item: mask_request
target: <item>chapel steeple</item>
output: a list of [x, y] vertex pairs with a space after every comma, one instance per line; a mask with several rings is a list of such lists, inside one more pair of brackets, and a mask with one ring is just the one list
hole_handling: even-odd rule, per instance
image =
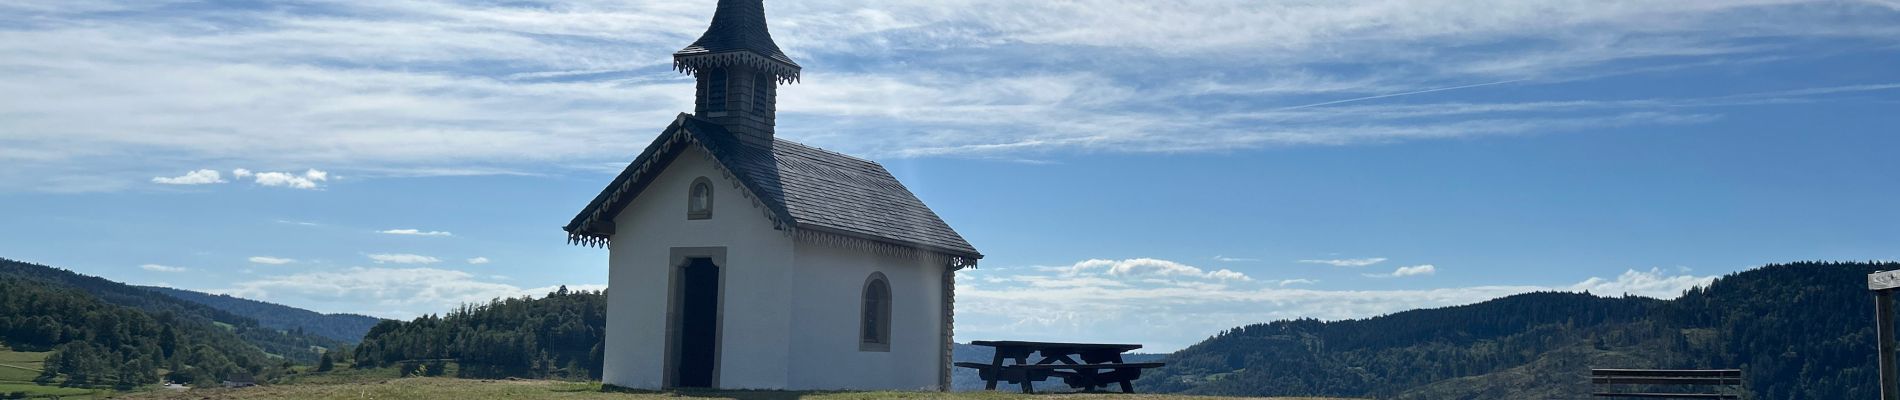
[[673, 54], [676, 69], [694, 75], [697, 81], [695, 115], [715, 121], [747, 143], [765, 145], [772, 144], [775, 122], [777, 85], [798, 81], [801, 67], [782, 52], [772, 39], [765, 18], [763, 0], [720, 0], [708, 30], [695, 43]]

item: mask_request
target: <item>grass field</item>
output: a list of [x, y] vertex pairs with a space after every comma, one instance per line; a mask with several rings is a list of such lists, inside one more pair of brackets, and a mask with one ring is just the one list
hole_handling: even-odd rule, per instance
[[[945, 399], [970, 400], [1047, 399], [1197, 400], [1235, 399], [1160, 395], [1084, 394], [1047, 394], [1029, 395], [1001, 392], [931, 393], [905, 392], [786, 392], [750, 391], [602, 392], [599, 384], [551, 381], [473, 380], [449, 378], [404, 378], [372, 382], [348, 383], [311, 383], [267, 386], [239, 389], [197, 389], [186, 391], [151, 391], [128, 394], [119, 398], [184, 400], [219, 399], [306, 399], [310, 400], [355, 399], [448, 399], [461, 400], [546, 399], [579, 400], [605, 399], [626, 400], [695, 398], [702, 399], [759, 400], [859, 400], [882, 399]], [[1291, 398], [1282, 398], [1278, 400], [1300, 400]]]
[[38, 385], [32, 381], [40, 374], [47, 352], [18, 352], [5, 347], [0, 347], [0, 397], [17, 392], [35, 396], [59, 396], [63, 398], [87, 398], [91, 396], [104, 397], [112, 392], [82, 388], [71, 388]]
[[[1048, 394], [1026, 395], [1004, 391], [949, 393], [910, 392], [808, 392], [728, 391], [603, 392], [599, 383], [586, 383], [534, 380], [480, 380], [449, 378], [399, 378], [396, 368], [360, 369], [341, 369], [333, 372], [297, 374], [287, 378], [287, 383], [240, 389], [195, 389], [182, 391], [153, 388], [124, 393], [102, 390], [37, 385], [33, 383], [46, 353], [14, 352], [0, 346], [0, 395], [22, 391], [34, 396], [59, 396], [70, 399], [103, 398], [186, 400], [223, 399], [239, 400], [258, 399], [324, 400], [339, 399], [444, 399], [465, 400], [540, 399], [573, 400], [613, 399], [619, 400], [669, 399], [794, 400], [944, 399], [963, 400], [1052, 399], [1199, 400], [1221, 400], [1226, 398], [1136, 394]], [[1275, 398], [1279, 400], [1321, 400], [1325, 399]]]
[[43, 386], [30, 383], [19, 384], [15, 383], [0, 383], [0, 396], [18, 392], [25, 393], [30, 396], [45, 397], [57, 396], [63, 398], [74, 399], [105, 398], [109, 396], [110, 391], [81, 388], [67, 388], [56, 386]]
[[44, 352], [17, 352], [4, 347], [0, 347], [0, 383], [19, 382], [30, 382], [39, 375], [44, 359], [48, 353]]

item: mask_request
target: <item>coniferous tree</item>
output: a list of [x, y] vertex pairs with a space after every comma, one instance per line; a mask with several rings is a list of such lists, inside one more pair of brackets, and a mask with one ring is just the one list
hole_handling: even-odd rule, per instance
[[334, 370], [334, 361], [331, 356], [331, 352], [326, 352], [320, 356], [318, 365], [316, 370], [319, 372], [328, 372]]

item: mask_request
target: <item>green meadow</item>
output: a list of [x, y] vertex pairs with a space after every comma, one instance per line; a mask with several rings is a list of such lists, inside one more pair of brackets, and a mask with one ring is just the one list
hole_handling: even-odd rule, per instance
[[[1218, 400], [1229, 400], [1237, 398], [1136, 394], [1025, 394], [1006, 392], [970, 392], [948, 393], [922, 392], [794, 392], [772, 391], [603, 391], [599, 383], [529, 380], [479, 380], [448, 378], [403, 378], [361, 382], [303, 383], [236, 389], [198, 389], [183, 391], [154, 390], [127, 394], [124, 398], [135, 399], [197, 400], [206, 399], [276, 399], [299, 400], [390, 399], [512, 400], [520, 399], [625, 400], [657, 399], [807, 400], [936, 399], [997, 400], [1012, 399]], [[1273, 398], [1277, 400], [1323, 400], [1307, 398]], [[325, 379], [314, 379], [306, 382], [329, 381]]]
[[82, 399], [108, 396], [112, 391], [84, 388], [70, 388], [53, 385], [41, 385], [33, 382], [40, 374], [47, 352], [21, 352], [0, 346], [0, 398], [12, 398], [21, 395], [28, 397], [55, 397], [71, 399]]

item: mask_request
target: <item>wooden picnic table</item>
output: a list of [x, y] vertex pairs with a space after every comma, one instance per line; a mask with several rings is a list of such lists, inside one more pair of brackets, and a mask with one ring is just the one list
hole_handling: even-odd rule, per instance
[[[1744, 376], [1740, 369], [1691, 370], [1631, 369], [1591, 369], [1591, 383], [1600, 388], [1592, 394], [1596, 397], [1656, 399], [1741, 399]], [[1609, 391], [1601, 388], [1614, 385], [1632, 385], [1672, 387], [1683, 389], [1704, 388], [1700, 391], [1645, 392]]]
[[[1125, 363], [1122, 358], [1122, 353], [1142, 348], [1140, 344], [1103, 344], [1015, 341], [972, 341], [972, 345], [991, 347], [996, 351], [991, 363], [958, 362], [955, 366], [977, 369], [981, 378], [986, 381], [986, 390], [995, 390], [999, 381], [1018, 383], [1024, 393], [1034, 393], [1032, 382], [1045, 380], [1050, 377], [1059, 377], [1072, 387], [1086, 391], [1094, 391], [1111, 383], [1118, 383], [1123, 393], [1134, 393], [1132, 381], [1140, 376], [1142, 369], [1162, 367], [1163, 363]], [[1041, 358], [1031, 365], [1028, 357], [1032, 354], [1039, 354]], [[1015, 361], [1008, 365], [1004, 361]]]

